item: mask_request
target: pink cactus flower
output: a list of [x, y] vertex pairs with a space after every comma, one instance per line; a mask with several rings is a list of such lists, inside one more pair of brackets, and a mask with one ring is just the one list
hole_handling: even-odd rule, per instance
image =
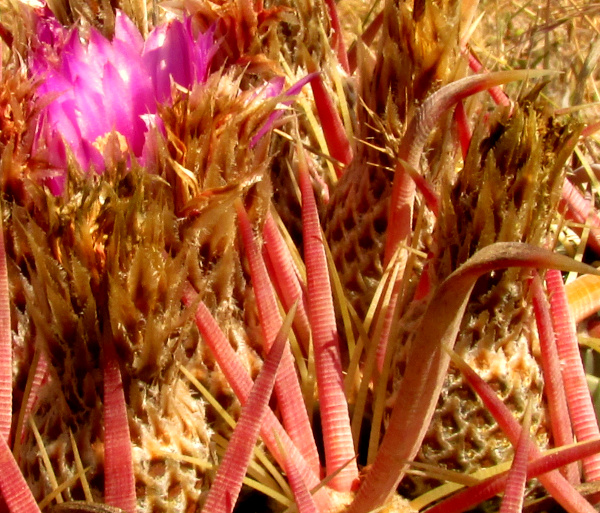
[[212, 30], [194, 37], [190, 19], [183, 22], [177, 20], [156, 27], [145, 42], [133, 23], [124, 13], [117, 11], [114, 37], [111, 42], [93, 27], [86, 38], [79, 30], [62, 28], [48, 10], [39, 17], [37, 30], [38, 42], [30, 58], [29, 65], [32, 75], [41, 81], [38, 90], [38, 98], [49, 103], [43, 107], [38, 123], [36, 149], [45, 148], [47, 160], [58, 172], [51, 176], [47, 184], [57, 195], [62, 190], [68, 152], [85, 171], [103, 172], [104, 168], [103, 150], [109, 137], [116, 136], [119, 146], [126, 154], [130, 153], [143, 161], [146, 156], [146, 136], [151, 124], [161, 125], [156, 118], [157, 104], [171, 101], [171, 83], [186, 88], [205, 81], [217, 46], [214, 42]]

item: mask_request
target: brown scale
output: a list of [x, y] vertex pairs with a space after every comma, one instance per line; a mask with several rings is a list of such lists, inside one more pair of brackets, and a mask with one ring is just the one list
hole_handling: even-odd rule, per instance
[[[483, 123], [476, 129], [464, 168], [454, 182], [451, 176], [442, 191], [442, 204], [434, 237], [433, 282], [441, 281], [478, 250], [494, 242], [523, 242], [542, 247], [552, 247], [554, 243], [551, 227], [557, 220], [557, 211], [564, 175], [563, 168], [577, 138], [578, 128], [557, 122], [539, 109], [515, 107], [511, 117], [506, 110], [494, 114], [488, 124]], [[521, 420], [528, 400], [533, 404], [532, 430], [541, 446], [547, 446], [549, 440], [547, 411], [544, 400], [537, 334], [527, 284], [529, 273], [518, 269], [510, 269], [480, 278], [475, 288], [460, 329], [455, 349], [497, 392], [507, 406]], [[465, 473], [506, 461], [512, 454], [512, 446], [488, 412], [464, 381], [459, 371], [451, 366], [435, 413], [417, 460]], [[423, 493], [434, 481], [409, 476], [403, 483], [403, 493], [413, 496]], [[401, 368], [403, 350], [399, 350], [395, 364], [397, 369]]]
[[[33, 133], [31, 129], [40, 110], [33, 101], [35, 90], [34, 84], [30, 78], [26, 76], [26, 71], [18, 64], [11, 62], [5, 68], [4, 72], [0, 78], [0, 154], [1, 172], [3, 188], [21, 197], [25, 194], [21, 178], [24, 173], [36, 175], [36, 163], [31, 161], [31, 149], [33, 142]], [[14, 47], [20, 47], [22, 42], [19, 38], [12, 36]]]
[[[457, 6], [448, 2], [426, 2], [418, 19], [414, 18], [413, 11], [405, 4], [396, 5], [388, 0], [384, 9], [384, 24], [376, 58], [372, 58], [366, 49], [359, 49], [359, 54], [357, 118], [358, 122], [356, 155], [334, 188], [323, 222], [325, 232], [337, 269], [346, 288], [348, 297], [362, 319], [366, 313], [383, 272], [383, 249], [387, 224], [387, 211], [399, 144], [408, 120], [415, 113], [419, 103], [440, 86], [461, 77], [465, 70], [465, 65], [457, 49], [459, 23]], [[437, 160], [456, 152], [456, 146], [443, 130], [433, 136], [428, 157], [432, 169], [439, 168]]]
[[[195, 511], [201, 503], [213, 475], [177, 458], [180, 454], [216, 463], [214, 433], [229, 437], [230, 430], [212, 408], [207, 408], [196, 390], [179, 371], [180, 364], [197, 377], [235, 418], [239, 413], [239, 403], [199, 335], [190, 310], [182, 307], [183, 285], [191, 280], [253, 376], [261, 365], [255, 306], [240, 256], [234, 201], [242, 197], [254, 223], [261, 224], [271, 190], [268, 178], [267, 139], [251, 151], [248, 146], [250, 138], [270, 114], [273, 104], [248, 100], [249, 93], [239, 94], [235, 76], [220, 76], [220, 80], [195, 88], [188, 97], [176, 101], [173, 110], [163, 115], [168, 135], [160, 144], [159, 160], [152, 173], [134, 166], [128, 172], [116, 137], [108, 137], [104, 149], [108, 170], [101, 176], [84, 178], [73, 163], [64, 196], [57, 199], [24, 174], [20, 177], [26, 200], [5, 188], [4, 212], [16, 361], [15, 406], [18, 412], [36, 350], [47, 356], [51, 379], [41, 388], [32, 419], [40, 432], [59, 484], [67, 481], [77, 473], [69, 434], [72, 430], [95, 500], [103, 503], [103, 340], [112, 339], [120, 360], [131, 433], [139, 512]], [[53, 490], [30, 427], [25, 425], [23, 443], [16, 457], [37, 501]], [[62, 493], [65, 500], [84, 500], [82, 485], [78, 479]]]

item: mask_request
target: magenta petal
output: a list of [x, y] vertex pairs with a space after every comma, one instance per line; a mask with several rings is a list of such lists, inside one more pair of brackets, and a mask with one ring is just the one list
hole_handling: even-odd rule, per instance
[[[215, 28], [213, 27], [203, 34], [199, 35], [194, 46], [194, 58], [193, 62], [194, 68], [194, 76], [197, 82], [202, 83], [207, 79], [212, 60], [219, 46], [214, 41], [214, 36]], [[191, 17], [187, 23], [190, 36], [191, 36]]]
[[67, 97], [63, 97], [61, 102], [56, 102], [48, 107], [47, 111], [48, 115], [48, 122], [50, 126], [47, 134], [50, 138], [54, 134], [48, 133], [52, 130], [56, 131], [70, 146], [77, 145], [82, 136], [80, 129], [77, 123], [76, 105], [72, 95]]
[[90, 84], [81, 78], [78, 78], [75, 83], [74, 93], [77, 109], [76, 113], [77, 119], [77, 123], [81, 129], [83, 138], [89, 142], [93, 142], [98, 138], [113, 130], [111, 120], [106, 108], [102, 92], [89, 87]]
[[[275, 123], [283, 114], [283, 110], [276, 110], [270, 114], [266, 122], [252, 138], [250, 146], [252, 148], [261, 140], [264, 135], [270, 131]], [[271, 80], [263, 92], [266, 98], [274, 97], [281, 93], [285, 81], [284, 77], [277, 77]], [[304, 77], [289, 88], [285, 93], [286, 96], [292, 96], [297, 94], [301, 91], [302, 87], [319, 75], [319, 72], [314, 72]], [[293, 100], [287, 100], [282, 103], [285, 105], [290, 105]]]
[[66, 79], [72, 82], [79, 76], [86, 76], [89, 66], [87, 63], [88, 58], [86, 50], [80, 40], [78, 32], [74, 30], [68, 34], [61, 56], [62, 66], [61, 71], [65, 78]]
[[305, 85], [313, 80], [320, 75], [320, 72], [314, 72], [307, 75], [291, 86], [285, 93], [286, 96], [292, 96], [298, 94]]
[[171, 77], [175, 82], [184, 87], [190, 87], [192, 82], [191, 70], [190, 70], [192, 54], [190, 40], [186, 35], [181, 22], [175, 21], [166, 27], [164, 44], [159, 48], [154, 51], [158, 54], [157, 64], [155, 69], [156, 77], [155, 87], [158, 100], [163, 102], [170, 98], [171, 92]]
[[163, 102], [170, 97], [170, 79], [166, 64], [163, 60], [162, 51], [163, 46], [166, 39], [167, 25], [162, 25], [155, 28], [150, 34], [146, 41], [142, 55], [143, 64], [151, 79], [156, 97], [158, 101]]
[[89, 169], [93, 169], [97, 172], [103, 172], [105, 167], [104, 163], [104, 159], [101, 153], [93, 144], [88, 141], [84, 139], [81, 145], [81, 153]]
[[[146, 125], [141, 117], [141, 113], [145, 112], [145, 105], [137, 105], [134, 87], [127, 87], [115, 67], [109, 63], [105, 66], [104, 75], [104, 88], [103, 92], [106, 109], [110, 112], [112, 127], [126, 138], [131, 148], [136, 156], [140, 156], [144, 145], [145, 134], [147, 130]], [[135, 108], [140, 106], [140, 110]]]
[[[92, 28], [90, 31], [90, 35], [87, 47], [88, 58], [85, 63], [97, 69], [98, 65], [114, 60], [114, 52], [113, 45], [96, 29]], [[99, 75], [98, 71], [96, 71], [95, 75]]]
[[118, 10], [116, 11], [115, 32], [113, 44], [122, 43], [122, 46], [128, 47], [131, 52], [141, 56], [144, 44], [143, 38], [136, 26], [122, 11]]
[[[285, 77], [281, 76], [277, 76], [269, 81], [265, 86], [262, 92], [266, 98], [272, 98], [280, 94], [283, 90], [285, 83]], [[258, 96], [262, 93], [258, 90]]]
[[66, 182], [66, 175], [62, 174], [62, 175], [49, 178], [45, 181], [45, 184], [53, 195], [58, 196], [61, 194], [64, 189]]
[[200, 83], [206, 80], [211, 61], [217, 47], [214, 42], [214, 31], [210, 30], [194, 39], [190, 19], [185, 22], [173, 21], [167, 25], [156, 27], [149, 36], [144, 47], [143, 56], [144, 65], [152, 79], [156, 96], [159, 102], [167, 102], [171, 96], [171, 79], [178, 84], [185, 88], [191, 88], [194, 83]]

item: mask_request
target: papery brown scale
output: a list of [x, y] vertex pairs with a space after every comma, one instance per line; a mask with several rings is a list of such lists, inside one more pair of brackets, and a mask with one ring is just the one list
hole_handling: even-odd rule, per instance
[[[90, 190], [72, 199], [79, 204], [80, 216], [73, 223], [70, 216], [57, 216], [70, 227], [73, 235], [63, 240], [59, 224], [45, 237], [27, 237], [27, 231], [37, 235], [40, 229], [21, 207], [13, 207], [13, 211], [25, 225], [25, 233], [10, 258], [30, 262], [24, 275], [12, 276], [26, 284], [26, 307], [31, 319], [30, 332], [22, 332], [25, 338], [33, 337], [34, 328], [49, 350], [52, 379], [39, 391], [40, 403], [35, 415], [36, 424], [43, 427], [43, 435], [55, 440], [50, 456], [60, 480], [67, 480], [76, 469], [62, 462], [61, 451], [71, 454], [69, 442], [57, 435], [73, 430], [85, 465], [92, 469], [88, 477], [96, 498], [102, 498], [102, 453], [88, 448], [102, 447], [101, 354], [99, 331], [112, 324], [112, 336], [124, 370], [123, 382], [132, 429], [132, 447], [154, 447], [172, 428], [181, 433], [164, 449], [177, 452], [191, 450], [199, 436], [205, 445], [210, 437], [203, 426], [204, 414], [201, 405], [195, 404], [189, 389], [179, 383], [173, 363], [197, 360], [198, 335], [185, 324], [180, 300], [181, 285], [186, 274], [186, 246], [172, 230], [176, 227], [169, 219], [164, 183], [135, 173], [128, 175], [138, 193], [128, 196], [128, 187], [116, 191], [106, 182], [100, 185], [110, 198], [99, 210]], [[164, 456], [156, 455], [150, 460], [136, 460], [138, 489], [155, 489], [178, 479], [180, 499], [194, 505], [198, 500], [196, 484], [203, 475], [194, 469], [170, 462], [165, 476], [156, 476], [153, 469], [164, 464]], [[36, 459], [32, 459], [31, 434], [27, 430], [20, 458], [26, 475], [38, 475]], [[96, 268], [95, 258], [89, 259], [90, 227], [97, 244], [103, 244], [107, 265]], [[154, 511], [164, 510], [163, 494], [149, 493], [147, 506]], [[148, 394], [157, 376], [163, 376], [162, 395]], [[69, 498], [81, 498], [81, 487], [77, 484], [65, 492]], [[30, 484], [37, 497], [45, 496], [43, 481]], [[60, 247], [61, 263], [55, 262], [54, 242]], [[10, 230], [21, 229], [21, 225], [15, 222]], [[185, 236], [190, 237], [193, 232], [188, 226]], [[65, 286], [70, 299], [64, 298]]]

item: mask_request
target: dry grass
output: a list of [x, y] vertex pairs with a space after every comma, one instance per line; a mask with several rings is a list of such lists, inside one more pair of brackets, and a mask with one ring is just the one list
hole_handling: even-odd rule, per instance
[[[544, 94], [557, 109], [576, 110], [579, 117], [586, 123], [594, 123], [600, 119], [600, 77], [600, 2], [587, 2], [580, 0], [524, 0], [484, 0], [478, 11], [484, 15], [470, 43], [474, 51], [489, 69], [531, 68], [556, 70], [561, 73], [544, 88]], [[582, 144], [582, 152], [590, 158], [589, 163], [596, 162], [600, 159], [599, 135], [595, 134]]]
[[529, 2], [498, 0], [482, 2], [480, 12], [484, 14], [478, 29], [472, 40], [472, 47], [489, 68], [519, 68], [554, 69], [563, 72], [553, 83], [546, 93], [558, 108], [563, 108], [599, 100], [597, 80], [600, 76], [597, 64], [600, 53], [600, 4], [569, 0], [541, 2]]

